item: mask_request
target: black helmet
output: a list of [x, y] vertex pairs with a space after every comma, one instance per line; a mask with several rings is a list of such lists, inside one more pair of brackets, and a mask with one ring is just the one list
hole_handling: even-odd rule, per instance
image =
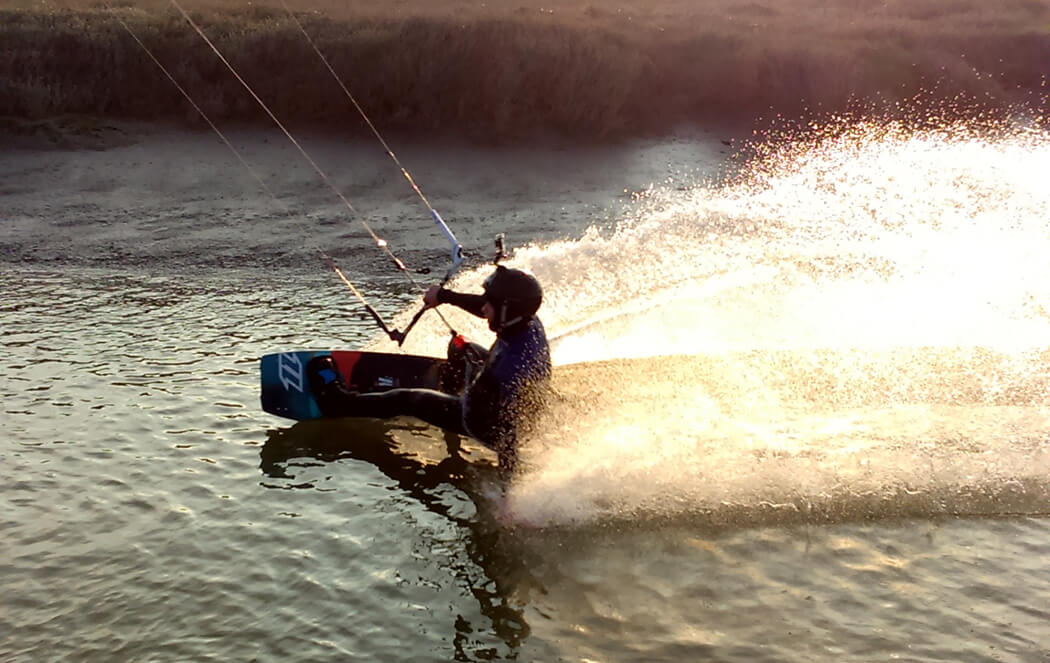
[[525, 271], [505, 267], [500, 265], [483, 283], [484, 295], [496, 311], [496, 319], [492, 327], [495, 332], [504, 328], [532, 318], [540, 306], [542, 299], [542, 289], [537, 279]]

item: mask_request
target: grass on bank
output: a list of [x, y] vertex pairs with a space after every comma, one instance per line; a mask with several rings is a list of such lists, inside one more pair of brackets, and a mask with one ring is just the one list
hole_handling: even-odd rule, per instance
[[[1046, 79], [1050, 71], [1050, 3], [1042, 0], [837, 0], [791, 0], [779, 3], [738, 0], [670, 0], [642, 3], [496, 1], [466, 2], [292, 0], [290, 5], [371, 117], [379, 126], [435, 130], [506, 141], [543, 131], [593, 138], [650, 133], [717, 115], [800, 114], [814, 109], [839, 110], [856, 101], [890, 106], [921, 92], [948, 103], [962, 95], [987, 107], [1021, 102], [1045, 110]], [[168, 2], [162, 0], [56, 1], [10, 0], [0, 12], [0, 115], [31, 119], [71, 113], [120, 118], [197, 122], [196, 113], [116, 21], [119, 14], [214, 120], [264, 121], [254, 102]], [[183, 4], [275, 113], [293, 124], [357, 129], [360, 123], [279, 2], [187, 0]]]

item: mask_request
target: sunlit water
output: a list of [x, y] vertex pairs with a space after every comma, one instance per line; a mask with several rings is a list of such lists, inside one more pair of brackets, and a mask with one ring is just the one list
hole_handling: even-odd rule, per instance
[[[1039, 175], [1050, 170], [1050, 138], [1023, 127], [988, 135], [955, 127], [916, 135], [890, 125], [819, 131], [729, 162], [715, 137], [571, 152], [402, 149], [400, 155], [480, 264], [498, 230], [519, 247], [512, 262], [533, 269], [547, 288], [543, 313], [562, 378], [561, 399], [525, 447], [526, 467], [501, 500], [487, 451], [468, 444], [466, 462], [446, 459], [442, 434], [408, 421], [296, 425], [259, 412], [257, 356], [286, 348], [387, 346], [313, 249], [329, 250], [383, 313], [405, 320], [432, 273], [406, 285], [281, 142], [236, 137], [294, 217], [283, 217], [213, 138], [159, 136], [109, 152], [19, 152], [2, 160], [2, 458], [7, 471], [0, 543], [0, 657], [4, 660], [675, 660], [774, 661], [909, 660], [1040, 661], [1050, 656], [1047, 573], [1050, 499], [1050, 192]], [[373, 147], [312, 141], [306, 144], [409, 266], [443, 270], [446, 248], [388, 162]], [[448, 331], [429, 315], [406, 346], [410, 352], [441, 353]], [[484, 341], [481, 325], [452, 313], [451, 324]], [[476, 288], [486, 268], [463, 273], [456, 285]]]

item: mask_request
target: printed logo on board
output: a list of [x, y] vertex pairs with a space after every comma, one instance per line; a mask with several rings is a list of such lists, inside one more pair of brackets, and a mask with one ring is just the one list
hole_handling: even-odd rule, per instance
[[298, 355], [294, 353], [284, 353], [279, 355], [278, 362], [278, 379], [286, 390], [293, 390], [303, 393], [304, 377], [303, 365]]

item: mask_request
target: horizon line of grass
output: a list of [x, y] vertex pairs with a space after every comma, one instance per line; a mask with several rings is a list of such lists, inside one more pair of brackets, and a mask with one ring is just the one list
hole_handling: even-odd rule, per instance
[[[967, 112], [1023, 105], [1037, 113], [1046, 113], [1050, 36], [1036, 32], [915, 34], [872, 31], [868, 38], [830, 32], [817, 41], [804, 34], [756, 36], [696, 29], [658, 30], [642, 26], [626, 31], [604, 23], [576, 24], [516, 17], [378, 16], [336, 20], [312, 11], [296, 14], [378, 128], [442, 132], [483, 140], [512, 141], [549, 133], [596, 140], [667, 132], [680, 125], [725, 117], [786, 116], [842, 111], [859, 102], [892, 113], [920, 94], [930, 103], [959, 104]], [[248, 123], [270, 121], [181, 16], [125, 6], [117, 9], [0, 10], [0, 39], [6, 56], [0, 60], [0, 115], [31, 120], [69, 114], [199, 125], [199, 116], [115, 19], [115, 10], [214, 121]], [[237, 70], [280, 119], [292, 126], [360, 132], [362, 123], [294, 23], [281, 10], [259, 8], [191, 13]]]

